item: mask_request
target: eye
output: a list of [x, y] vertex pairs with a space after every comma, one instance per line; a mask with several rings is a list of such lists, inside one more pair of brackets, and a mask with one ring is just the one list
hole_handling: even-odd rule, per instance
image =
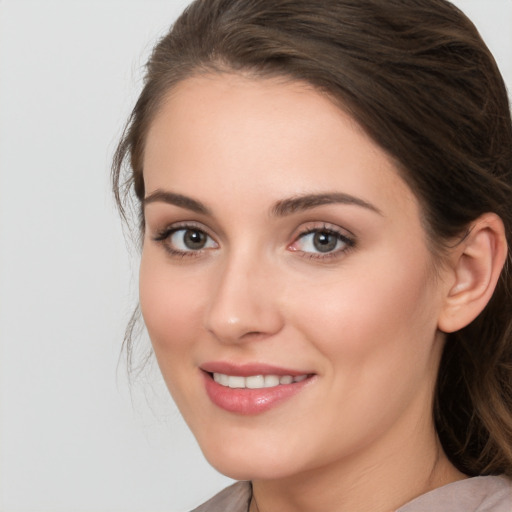
[[176, 249], [180, 251], [195, 251], [216, 246], [215, 242], [204, 232], [198, 229], [178, 229], [171, 234], [169, 238], [169, 243]]
[[164, 244], [165, 248], [173, 255], [190, 255], [206, 249], [218, 248], [217, 244], [204, 230], [191, 226], [189, 227], [171, 227], [165, 230], [156, 236], [155, 240]]
[[318, 257], [334, 255], [345, 251], [354, 246], [354, 241], [341, 233], [329, 228], [312, 229], [300, 235], [290, 247], [291, 250], [309, 254], [312, 256]]

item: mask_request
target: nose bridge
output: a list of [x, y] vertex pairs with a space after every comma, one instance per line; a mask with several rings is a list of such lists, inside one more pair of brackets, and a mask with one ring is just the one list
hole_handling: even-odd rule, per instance
[[275, 293], [275, 282], [273, 278], [276, 273], [269, 261], [260, 254], [249, 250], [240, 249], [231, 251], [225, 258], [221, 269], [215, 281], [206, 314], [205, 327], [219, 340], [223, 342], [238, 342], [251, 337], [247, 335], [269, 336], [279, 331], [282, 326], [281, 313], [278, 308]]

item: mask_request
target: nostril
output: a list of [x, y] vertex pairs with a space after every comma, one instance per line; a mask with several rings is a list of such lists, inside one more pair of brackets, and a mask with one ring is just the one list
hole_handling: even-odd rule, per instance
[[262, 341], [270, 337], [276, 333], [273, 331], [266, 332], [256, 331], [249, 331], [239, 337], [239, 341], [248, 342], [257, 342]]

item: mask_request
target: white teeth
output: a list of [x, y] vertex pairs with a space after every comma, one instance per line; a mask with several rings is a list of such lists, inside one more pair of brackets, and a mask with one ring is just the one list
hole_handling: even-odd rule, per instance
[[215, 382], [216, 382], [226, 387], [230, 386], [229, 385], [229, 376], [224, 374], [216, 373], [213, 374], [214, 378]]
[[252, 376], [245, 378], [246, 383], [246, 387], [250, 389], [256, 389], [263, 388], [265, 379], [262, 375], [254, 375], [256, 376]]
[[264, 378], [264, 387], [267, 388], [271, 387], [275, 387], [279, 385], [279, 377], [274, 375], [266, 375]]
[[294, 377], [289, 375], [280, 376], [274, 375], [257, 375], [245, 377], [239, 376], [234, 376], [218, 373], [213, 373], [214, 381], [225, 387], [238, 388], [258, 389], [275, 387], [279, 385], [284, 385], [304, 381], [307, 377], [307, 375], [302, 375]]
[[245, 388], [245, 378], [240, 376], [228, 376], [228, 386], [231, 388]]

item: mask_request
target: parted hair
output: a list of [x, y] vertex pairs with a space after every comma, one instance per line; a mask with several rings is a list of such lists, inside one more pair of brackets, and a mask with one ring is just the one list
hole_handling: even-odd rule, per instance
[[[186, 9], [154, 49], [147, 64], [144, 87], [128, 121], [113, 161], [112, 176], [114, 193], [123, 218], [131, 207], [142, 217], [141, 201], [144, 196], [143, 159], [147, 131], [166, 94], [180, 81], [202, 73], [241, 73], [262, 77], [283, 77], [306, 82], [326, 94], [361, 125], [368, 135], [394, 159], [397, 169], [421, 203], [423, 222], [433, 254], [441, 258], [450, 243], [467, 232], [468, 226], [484, 212], [495, 212], [504, 222], [508, 246], [512, 248], [512, 124], [506, 88], [494, 59], [472, 22], [447, 0], [196, 0]], [[448, 335], [439, 369], [433, 412], [438, 433], [446, 453], [455, 466], [468, 475], [506, 474], [512, 478], [512, 295], [511, 250], [493, 296], [484, 311], [466, 328]], [[129, 354], [134, 324], [132, 319], [125, 338]]]

